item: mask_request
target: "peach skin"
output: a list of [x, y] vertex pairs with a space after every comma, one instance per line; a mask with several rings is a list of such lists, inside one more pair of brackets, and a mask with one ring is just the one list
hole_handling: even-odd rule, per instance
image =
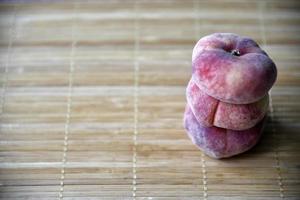
[[263, 98], [275, 82], [277, 75], [277, 70], [275, 64], [267, 54], [260, 48], [256, 42], [251, 39], [246, 37], [242, 37], [232, 33], [215, 33], [204, 37], [199, 40], [193, 49], [192, 62], [194, 80], [200, 89], [210, 96], [223, 102], [238, 104], [247, 104], [255, 102]]
[[264, 124], [265, 118], [260, 121], [257, 125], [249, 129], [241, 131], [237, 131], [215, 127], [207, 127], [203, 126], [198, 122], [189, 106], [187, 104], [184, 116], [184, 126], [187, 131], [188, 135], [194, 144], [206, 154], [211, 157], [219, 159], [233, 156], [244, 152], [250, 149], [258, 142], [262, 132]]
[[264, 117], [268, 110], [269, 98], [267, 94], [261, 99], [256, 102], [248, 104], [231, 104], [220, 101], [208, 95], [204, 92], [194, 83], [193, 79], [191, 79], [187, 87], [186, 91], [186, 95], [188, 104], [199, 123], [203, 126], [209, 127], [214, 126], [227, 129], [238, 130], [243, 130], [248, 129], [254, 126]]

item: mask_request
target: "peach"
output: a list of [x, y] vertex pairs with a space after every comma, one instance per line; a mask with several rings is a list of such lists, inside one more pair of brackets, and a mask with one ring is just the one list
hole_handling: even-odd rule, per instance
[[192, 59], [193, 75], [195, 82], [201, 90], [210, 96], [223, 102], [238, 104], [247, 104], [255, 102], [263, 98], [275, 82], [277, 75], [277, 70], [275, 65], [266, 53], [260, 48], [256, 42], [251, 39], [246, 37], [242, 37], [232, 33], [215, 33], [202, 38], [198, 42], [194, 47]]
[[188, 104], [196, 118], [202, 126], [206, 126], [209, 127], [214, 126], [227, 129], [238, 130], [243, 130], [248, 129], [256, 125], [263, 118], [267, 111], [268, 107], [269, 99], [267, 94], [261, 99], [256, 102], [248, 104], [231, 104], [220, 101], [208, 95], [199, 88], [192, 79], [191, 79], [187, 87], [186, 94]]
[[206, 154], [211, 157], [216, 158], [224, 158], [233, 156], [244, 152], [252, 148], [258, 141], [262, 133], [263, 128], [265, 119], [261, 120], [257, 125], [249, 129], [241, 131], [237, 131], [215, 127], [207, 127], [203, 126], [198, 122], [189, 106], [187, 104], [184, 116], [184, 126], [187, 131], [188, 135], [194, 144]]

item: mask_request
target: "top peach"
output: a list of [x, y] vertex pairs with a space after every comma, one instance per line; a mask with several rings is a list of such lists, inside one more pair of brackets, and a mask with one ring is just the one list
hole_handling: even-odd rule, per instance
[[277, 74], [277, 70], [274, 63], [264, 51], [260, 48], [256, 42], [251, 39], [246, 37], [242, 37], [232, 33], [216, 33], [200, 38], [193, 50], [192, 60], [193, 72], [193, 77], [198, 87], [211, 96], [221, 101], [236, 104], [247, 104], [255, 102], [265, 96], [276, 80]]

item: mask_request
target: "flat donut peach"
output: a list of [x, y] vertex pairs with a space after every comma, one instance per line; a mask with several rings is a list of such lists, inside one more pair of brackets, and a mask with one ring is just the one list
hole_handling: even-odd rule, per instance
[[244, 130], [253, 127], [264, 117], [268, 110], [269, 98], [268, 94], [261, 99], [256, 102], [248, 104], [231, 104], [220, 101], [208, 95], [204, 92], [194, 83], [193, 79], [191, 79], [187, 87], [186, 91], [186, 95], [188, 104], [196, 118], [201, 124], [201, 125], [209, 127], [214, 126], [227, 129], [238, 130]]
[[277, 70], [275, 65], [266, 53], [260, 48], [256, 42], [251, 39], [246, 37], [242, 37], [232, 33], [215, 33], [201, 38], [195, 46], [193, 51], [192, 62], [194, 79], [199, 88], [209, 95], [223, 102], [238, 104], [247, 104], [255, 102], [264, 97], [275, 82], [277, 75]]
[[187, 131], [188, 135], [194, 144], [206, 154], [214, 158], [224, 158], [233, 156], [244, 152], [252, 148], [259, 140], [261, 136], [265, 120], [265, 118], [252, 128], [242, 131], [237, 131], [215, 127], [207, 127], [203, 126], [198, 122], [189, 106], [187, 104], [184, 116], [184, 126]]

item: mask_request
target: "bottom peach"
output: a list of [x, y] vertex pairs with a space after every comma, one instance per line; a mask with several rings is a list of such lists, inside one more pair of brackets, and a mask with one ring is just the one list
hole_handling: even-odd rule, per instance
[[211, 157], [216, 158], [224, 158], [233, 156], [244, 152], [252, 148], [258, 142], [263, 130], [264, 125], [266, 117], [253, 127], [252, 128], [240, 131], [233, 130], [220, 128], [215, 126], [209, 127], [202, 126], [197, 120], [194, 115], [190, 107], [187, 105], [185, 110], [184, 117], [184, 126], [187, 131], [188, 135], [194, 144], [206, 154]]

